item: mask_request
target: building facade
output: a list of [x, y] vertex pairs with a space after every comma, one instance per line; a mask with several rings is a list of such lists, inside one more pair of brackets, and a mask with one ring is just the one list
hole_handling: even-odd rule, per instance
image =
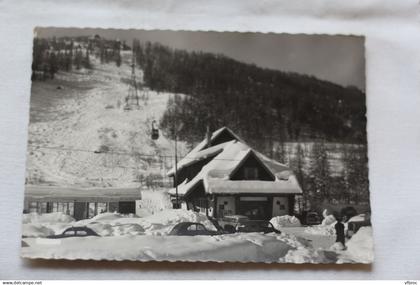
[[77, 220], [91, 218], [98, 214], [106, 212], [117, 212], [123, 214], [136, 213], [136, 201], [141, 200], [141, 193], [139, 188], [85, 188], [67, 187], [30, 185], [26, 185], [25, 189], [24, 208], [24, 213], [29, 213], [34, 212], [39, 214], [57, 212], [62, 212], [73, 217]]
[[245, 215], [252, 219], [260, 219], [267, 220], [274, 216], [293, 214], [296, 195], [301, 195], [302, 191], [294, 174], [288, 167], [267, 157], [250, 147], [228, 128], [223, 127], [204, 140], [199, 144], [177, 164], [176, 168], [169, 170], [168, 175], [174, 179], [174, 187], [169, 191], [172, 201], [176, 204], [177, 197], [183, 207], [201, 212], [211, 217], [220, 218], [226, 215]]

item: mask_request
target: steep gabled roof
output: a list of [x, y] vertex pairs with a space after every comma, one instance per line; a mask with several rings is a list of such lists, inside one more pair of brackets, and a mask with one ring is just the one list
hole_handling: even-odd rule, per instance
[[242, 141], [242, 139], [237, 136], [232, 130], [227, 127], [223, 127], [213, 132], [210, 138], [210, 142], [208, 142], [206, 138], [197, 145], [191, 152], [198, 151], [200, 151], [204, 149], [210, 143], [210, 144], [216, 140], [222, 133], [227, 132], [231, 137], [233, 139], [240, 141]]
[[[196, 162], [200, 161], [218, 153], [224, 146], [227, 142], [222, 144], [218, 144], [214, 146], [206, 147], [210, 144], [216, 140], [223, 133], [227, 132], [231, 136], [231, 140], [235, 140], [242, 141], [233, 131], [226, 127], [223, 127], [213, 132], [210, 138], [210, 143], [207, 138], [202, 141], [192, 150], [183, 158], [178, 162], [177, 166], [178, 172], [183, 168], [193, 164]], [[172, 167], [167, 173], [168, 176], [173, 176], [175, 172], [175, 167]]]
[[[188, 194], [198, 182], [203, 181], [206, 193], [236, 193], [243, 188], [243, 192], [250, 193], [283, 193], [293, 194], [302, 192], [298, 183], [291, 170], [286, 166], [270, 159], [258, 152], [254, 150], [244, 143], [240, 141], [233, 141], [223, 144], [223, 150], [208, 163], [201, 170], [191, 181], [185, 181], [178, 186], [178, 194], [182, 196]], [[253, 181], [249, 180], [245, 181], [233, 181], [229, 178], [235, 170], [252, 152], [268, 170], [275, 177], [275, 181]], [[175, 189], [170, 189], [169, 194], [175, 194]]]
[[[194, 153], [190, 152], [188, 155], [181, 159], [178, 163], [178, 171], [183, 168], [193, 164], [200, 161], [216, 155], [223, 151], [223, 149], [226, 145], [229, 142], [225, 143], [224, 143], [213, 146]], [[167, 174], [169, 176], [173, 176], [175, 173], [175, 169], [174, 167], [168, 171]]]

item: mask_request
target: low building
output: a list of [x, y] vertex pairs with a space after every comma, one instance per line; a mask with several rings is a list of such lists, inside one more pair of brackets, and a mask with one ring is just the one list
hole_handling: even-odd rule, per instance
[[35, 212], [40, 214], [45, 213], [58, 212], [62, 212], [71, 216], [78, 220], [89, 218], [104, 212], [117, 212], [123, 214], [136, 213], [136, 201], [141, 200], [141, 193], [139, 188], [87, 188], [65, 187], [52, 186], [26, 185], [25, 189], [24, 208], [25, 213]]
[[183, 207], [199, 211], [216, 218], [234, 214], [245, 215], [253, 219], [269, 219], [274, 216], [293, 214], [295, 199], [295, 195], [301, 195], [302, 191], [296, 178], [290, 168], [263, 155], [249, 146], [228, 128], [223, 127], [204, 140], [182, 159], [178, 163], [176, 168], [169, 170], [168, 175], [174, 178], [174, 188], [169, 190], [172, 200], [175, 204], [177, 196]]

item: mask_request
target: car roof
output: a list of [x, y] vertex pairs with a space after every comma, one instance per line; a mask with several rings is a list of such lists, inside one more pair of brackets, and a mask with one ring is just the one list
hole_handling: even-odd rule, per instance
[[77, 227], [71, 227], [66, 229], [66, 231], [69, 230], [77, 230], [75, 231], [80, 230], [86, 230], [90, 231], [88, 230], [92, 231], [93, 230], [85, 226], [79, 226]]
[[202, 223], [194, 222], [182, 222], [177, 225], [187, 225], [196, 224], [200, 224]]
[[177, 226], [176, 224], [174, 228], [178, 228], [192, 225], [200, 225], [204, 226], [203, 224], [195, 222], [180, 222], [182, 223], [178, 223]]

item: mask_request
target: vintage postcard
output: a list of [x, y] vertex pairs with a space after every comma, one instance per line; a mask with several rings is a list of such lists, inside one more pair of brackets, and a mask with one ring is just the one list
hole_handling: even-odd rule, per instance
[[36, 28], [33, 44], [32, 81], [21, 253], [24, 258], [159, 261], [194, 261], [291, 263], [373, 263], [373, 242], [370, 218], [366, 116], [364, 36], [182, 31], [55, 28]]

